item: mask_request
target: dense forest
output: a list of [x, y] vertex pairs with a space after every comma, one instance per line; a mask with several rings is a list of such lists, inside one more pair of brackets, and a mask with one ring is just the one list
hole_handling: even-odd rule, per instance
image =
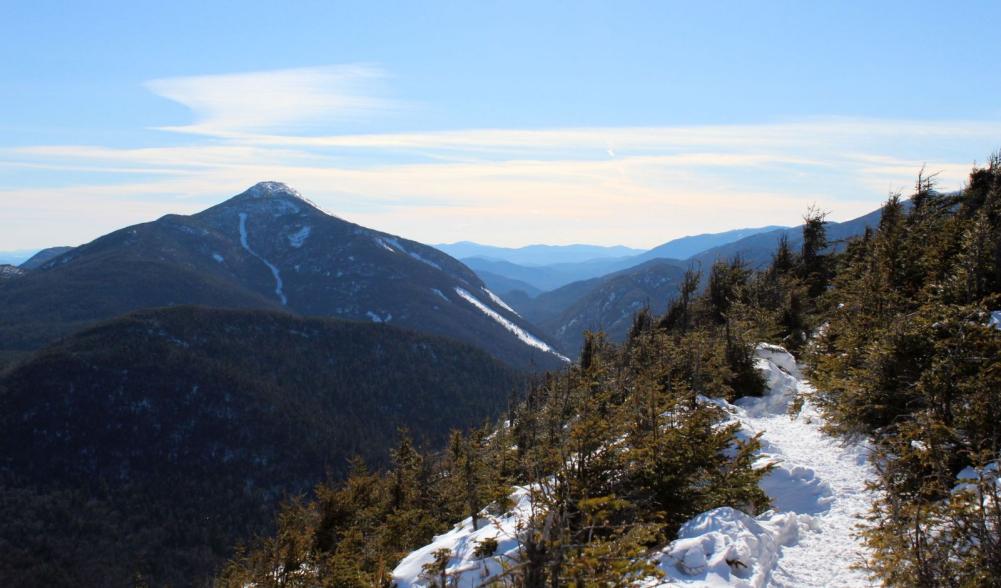
[[[671, 540], [683, 521], [716, 506], [732, 506], [754, 515], [770, 506], [758, 483], [768, 469], [752, 467], [758, 439], [742, 438], [707, 397], [735, 398], [764, 391], [751, 354], [756, 341], [777, 342], [797, 354], [810, 370], [833, 434], [873, 439], [879, 497], [863, 527], [870, 558], [862, 564], [877, 582], [893, 586], [997, 586], [1001, 580], [1001, 512], [996, 468], [1001, 430], [1001, 333], [991, 323], [991, 311], [1001, 306], [1001, 156], [971, 173], [966, 189], [947, 195], [934, 190], [934, 178], [922, 175], [908, 200], [893, 194], [883, 208], [880, 227], [849, 243], [829, 243], [823, 210], [809, 209], [798, 249], [781, 240], [768, 268], [752, 272], [741, 259], [720, 260], [705, 270], [690, 268], [664, 316], [638, 313], [625, 343], [613, 346], [600, 334], [588, 334], [577, 364], [538, 383], [494, 425], [454, 432], [444, 451], [419, 452], [407, 432], [400, 433], [390, 469], [371, 468], [358, 458], [344, 483], [317, 486], [313, 497], [289, 502], [278, 517], [277, 532], [241, 549], [216, 580], [221, 586], [389, 586], [392, 570], [402, 557], [465, 517], [508, 510], [512, 485], [530, 489], [536, 512], [520, 534], [520, 556], [492, 581], [518, 586], [623, 585], [658, 574], [647, 555]], [[428, 585], [448, 585], [447, 552], [425, 569]], [[486, 557], [497, 547], [484, 543], [477, 547]]]
[[397, 427], [412, 426], [420, 443], [443, 447], [451, 428], [495, 417], [505, 409], [509, 395], [523, 386], [524, 377], [473, 346], [383, 325], [318, 318], [306, 319], [280, 312], [179, 307], [142, 311], [94, 327], [47, 348], [0, 377], [0, 571], [0, 586], [120, 586], [142, 583], [159, 586], [205, 585], [216, 569], [232, 555], [234, 544], [269, 530], [282, 497], [307, 491], [320, 481], [343, 479], [351, 455], [360, 455], [376, 467], [386, 467]]
[[994, 154], [984, 168], [974, 170], [964, 191], [954, 195], [934, 192], [934, 177], [920, 177], [907, 212], [899, 196], [893, 195], [884, 206], [879, 228], [853, 243], [837, 262], [831, 290], [824, 298], [826, 319], [808, 355], [822, 402], [840, 434], [871, 436], [878, 448], [880, 500], [874, 505], [865, 533], [874, 573], [889, 586], [1001, 586], [1001, 499], [997, 463], [1001, 441], [1001, 336], [990, 312], [1001, 308], [1001, 154]]

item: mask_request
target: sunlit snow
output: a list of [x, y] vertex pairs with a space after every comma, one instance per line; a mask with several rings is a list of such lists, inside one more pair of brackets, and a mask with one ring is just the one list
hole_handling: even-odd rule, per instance
[[487, 288], [482, 288], [485, 293], [489, 296], [492, 301], [506, 310], [520, 317], [520, 314], [518, 313], [506, 303], [502, 299]]
[[570, 359], [557, 352], [550, 346], [537, 338], [533, 336], [478, 300], [467, 291], [461, 288], [455, 288], [456, 293], [494, 320], [526, 344], [552, 354], [556, 356], [565, 362], [569, 363]]
[[815, 390], [801, 375], [793, 357], [782, 348], [761, 343], [756, 350], [756, 367], [767, 380], [768, 391], [763, 398], [742, 398], [733, 405], [721, 400], [713, 401], [726, 409], [743, 428], [742, 436], [750, 437], [761, 431], [762, 448], [758, 464], [773, 463], [776, 467], [760, 484], [771, 498], [775, 509], [753, 517], [732, 509], [718, 509], [701, 514], [683, 527], [678, 539], [664, 549], [659, 557], [666, 578], [661, 585], [720, 586], [859, 587], [872, 585], [865, 573], [852, 567], [863, 560], [864, 551], [856, 536], [856, 526], [875, 498], [865, 484], [876, 475], [868, 460], [869, 449], [862, 443], [844, 444], [822, 432], [823, 418], [808, 399], [793, 416], [789, 414], [789, 403], [799, 394], [810, 394]]

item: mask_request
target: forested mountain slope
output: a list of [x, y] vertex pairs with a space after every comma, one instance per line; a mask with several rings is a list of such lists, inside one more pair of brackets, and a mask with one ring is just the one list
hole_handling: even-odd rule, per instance
[[407, 426], [432, 447], [443, 445], [449, 430], [496, 416], [520, 387], [523, 378], [475, 347], [382, 325], [326, 319], [302, 319], [286, 313], [181, 307], [141, 312], [105, 323], [44, 349], [0, 379], [0, 563], [0, 584], [11, 586], [124, 586], [141, 577], [153, 585], [202, 585], [235, 546], [270, 528], [278, 500], [310, 491], [317, 482], [342, 478], [355, 455], [377, 466], [385, 464], [398, 427]]

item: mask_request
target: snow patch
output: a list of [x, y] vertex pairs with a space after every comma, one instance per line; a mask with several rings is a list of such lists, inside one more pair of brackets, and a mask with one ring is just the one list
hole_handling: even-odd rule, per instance
[[441, 271], [442, 269], [440, 265], [422, 256], [418, 252], [411, 251], [402, 245], [397, 238], [385, 236], [387, 237], [373, 237], [384, 248], [395, 253], [402, 252], [414, 259]]
[[397, 253], [399, 252], [388, 245], [383, 239], [378, 237], [374, 237], [374, 241], [385, 249], [393, 253]]
[[366, 314], [372, 322], [379, 323], [384, 323], [389, 322], [392, 318], [392, 313], [387, 313], [384, 315], [380, 315], [372, 311], [367, 311]]
[[783, 546], [794, 544], [799, 537], [801, 527], [810, 527], [810, 517], [802, 517], [793, 513], [781, 514], [770, 511], [758, 517], [753, 517], [731, 507], [722, 507], [704, 513], [690, 520], [680, 530], [677, 538], [660, 556], [660, 566], [665, 575], [661, 585], [679, 583], [711, 587], [735, 586], [756, 587], [769, 585], [771, 570], [779, 560]]
[[220, 263], [224, 262], [224, 257], [218, 253], [213, 253], [212, 256], [215, 261], [219, 263]]
[[445, 301], [450, 303], [450, 300], [444, 295], [442, 291], [436, 288], [431, 288], [432, 292], [434, 293]]
[[566, 363], [570, 363], [570, 359], [555, 351], [552, 347], [530, 334], [478, 300], [467, 291], [461, 288], [456, 287], [455, 292], [489, 317], [491, 318], [526, 344], [552, 354], [559, 358]]
[[980, 491], [980, 485], [982, 481], [994, 480], [996, 485], [1001, 486], [1001, 478], [998, 474], [998, 462], [992, 462], [981, 468], [976, 468], [972, 466], [968, 466], [959, 472], [956, 477], [958, 483], [952, 490], [953, 493], [966, 492], [971, 492], [975, 494]]
[[303, 227], [296, 232], [287, 236], [288, 239], [291, 246], [295, 248], [300, 248], [311, 233], [311, 227], [307, 225]]
[[493, 302], [508, 311], [515, 315], [520, 317], [520, 314], [518, 313], [506, 303], [498, 296], [488, 289], [484, 287], [482, 289], [490, 298]]
[[263, 257], [251, 249], [248, 240], [248, 234], [246, 226], [247, 217], [247, 213], [241, 212], [239, 215], [239, 227], [241, 244], [244, 249], [263, 263], [271, 270], [276, 282], [275, 292], [283, 305], [287, 305], [287, 299], [283, 291], [283, 283], [278, 268], [272, 264]]
[[1001, 310], [994, 310], [996, 311], [991, 311], [990, 316], [989, 325], [997, 329], [1001, 329]]
[[[398, 588], [414, 588], [436, 586], [435, 579], [426, 577], [423, 571], [424, 566], [433, 562], [437, 551], [447, 549], [451, 555], [446, 567], [450, 585], [466, 587], [483, 585], [503, 572], [505, 565], [517, 561], [519, 555], [520, 537], [533, 514], [533, 503], [530, 489], [517, 486], [509, 498], [515, 506], [509, 511], [496, 516], [484, 511], [481, 515], [477, 527], [473, 528], [471, 517], [465, 519], [448, 532], [435, 537], [431, 543], [407, 555], [392, 572], [393, 581]], [[479, 543], [491, 539], [497, 541], [497, 548], [491, 557], [480, 559], [474, 555]]]
[[25, 275], [26, 271], [16, 266], [5, 264], [0, 266], [0, 276], [11, 278], [19, 277]]
[[432, 267], [439, 270], [443, 270], [440, 265], [426, 258], [415, 252], [407, 250], [407, 254], [414, 259]]

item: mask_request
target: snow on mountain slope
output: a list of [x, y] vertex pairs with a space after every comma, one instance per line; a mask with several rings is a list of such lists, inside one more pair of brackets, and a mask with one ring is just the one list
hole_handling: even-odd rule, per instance
[[248, 215], [242, 211], [239, 215], [239, 223], [240, 241], [243, 248], [251, 255], [259, 260], [270, 269], [273, 275], [276, 283], [275, 292], [281, 302], [282, 305], [287, 305], [287, 298], [283, 291], [283, 282], [278, 268], [256, 252], [249, 246], [248, 239], [248, 233], [246, 224]]
[[[782, 348], [761, 343], [756, 350], [756, 367], [766, 378], [769, 390], [763, 398], [744, 398], [733, 405], [721, 400], [703, 399], [723, 407], [742, 427], [742, 434], [749, 437], [762, 432], [759, 465], [774, 464], [774, 469], [760, 484], [773, 500], [773, 509], [755, 517], [732, 508], [720, 508], [697, 515], [683, 526], [676, 540], [654, 555], [665, 577], [647, 582], [646, 588], [677, 585], [750, 588], [769, 586], [796, 588], [823, 587], [858, 587], [871, 585], [863, 572], [851, 568], [863, 558], [863, 548], [854, 535], [857, 518], [866, 512], [873, 499], [865, 484], [875, 473], [867, 463], [868, 449], [861, 444], [845, 445], [821, 432], [823, 419], [807, 399], [795, 415], [789, 415], [789, 407], [796, 394], [814, 391], [802, 377], [793, 357]], [[435, 580], [424, 575], [424, 565], [434, 562], [436, 552], [448, 549], [451, 555], [445, 570], [456, 587], [482, 586], [520, 556], [518, 534], [533, 514], [529, 489], [518, 487], [511, 496], [514, 508], [498, 516], [484, 512], [485, 520], [474, 529], [469, 517], [426, 546], [409, 554], [392, 573], [400, 588], [432, 586]], [[477, 545], [488, 538], [499, 542], [494, 557], [476, 558]]]
[[570, 359], [554, 350], [552, 347], [529, 333], [501, 315], [470, 294], [467, 290], [460, 288], [454, 288], [457, 294], [516, 336], [520, 340], [526, 344], [552, 354], [559, 358], [562, 362], [569, 363]]
[[488, 289], [484, 288], [484, 291], [490, 298], [495, 304], [497, 304], [506, 310], [518, 316], [521, 316], [517, 312], [498, 296]]

